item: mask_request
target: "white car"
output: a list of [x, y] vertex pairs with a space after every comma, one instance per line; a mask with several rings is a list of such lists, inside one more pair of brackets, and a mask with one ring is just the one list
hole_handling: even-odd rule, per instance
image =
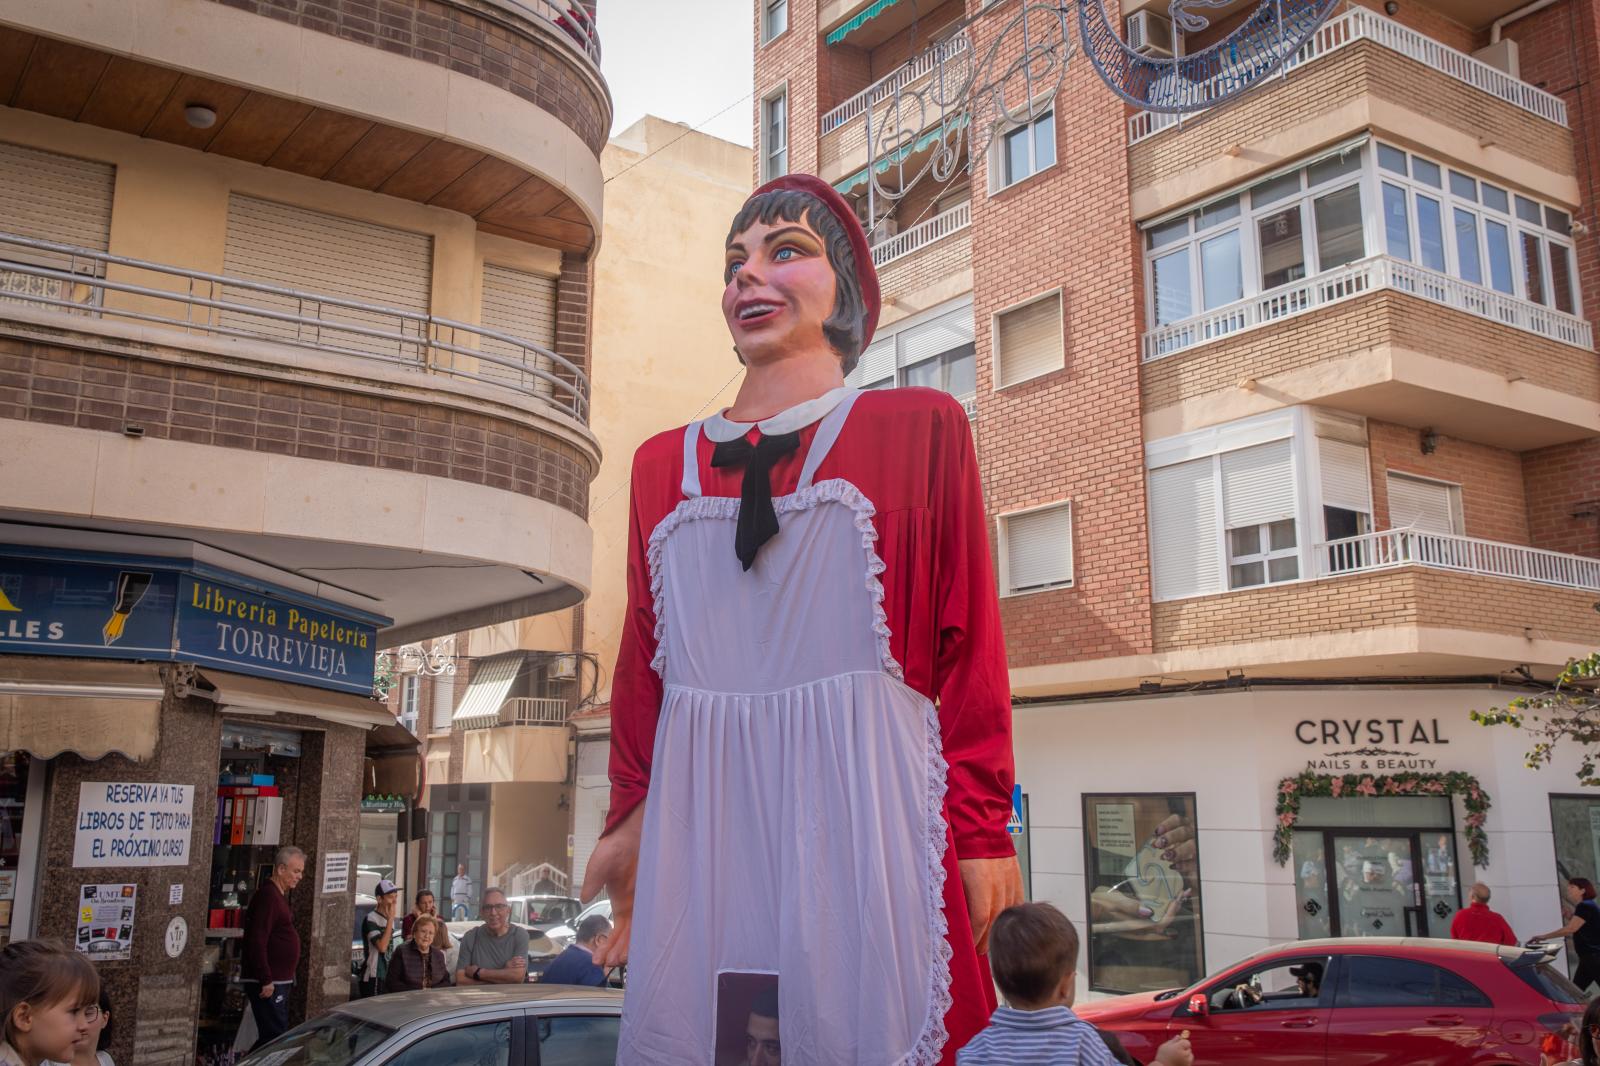
[[389, 994], [343, 1004], [298, 1026], [246, 1056], [238, 1066], [456, 1066], [460, 1064], [496, 1063], [500, 1066], [614, 1066], [623, 996], [614, 990], [532, 985], [433, 989]]
[[592, 914], [601, 914], [608, 920], [612, 920], [612, 904], [608, 897], [602, 897], [583, 910], [570, 924], [552, 926], [544, 933], [555, 946], [558, 953], [573, 943], [576, 935], [576, 928]]

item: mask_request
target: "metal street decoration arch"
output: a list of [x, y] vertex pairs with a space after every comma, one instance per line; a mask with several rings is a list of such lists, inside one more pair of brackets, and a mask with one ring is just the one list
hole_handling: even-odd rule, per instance
[[[1023, 3], [979, 57], [962, 32], [931, 47], [905, 66], [906, 76], [892, 79], [868, 99], [863, 110], [868, 148], [865, 176], [869, 224], [880, 218], [879, 202], [894, 204], [929, 175], [943, 186], [969, 166], [974, 155], [986, 152], [997, 132], [1028, 124], [1053, 106], [1075, 47], [1070, 31], [1071, 4]], [[1180, 115], [1205, 110], [1242, 93], [1280, 69], [1304, 46], [1335, 6], [1336, 0], [1262, 0], [1246, 19], [1221, 40], [1196, 53], [1168, 60], [1142, 55], [1127, 46], [1106, 12], [1105, 0], [1076, 0], [1078, 36], [1096, 72], [1116, 96], [1143, 110]], [[1207, 28], [1209, 21], [1198, 9], [1224, 6], [1229, 0], [1173, 0], [1169, 8], [1175, 27], [1191, 34]], [[861, 184], [860, 173], [849, 184]]]

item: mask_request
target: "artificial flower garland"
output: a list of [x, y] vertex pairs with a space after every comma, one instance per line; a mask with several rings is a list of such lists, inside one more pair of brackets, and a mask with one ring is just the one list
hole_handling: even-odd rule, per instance
[[1465, 832], [1474, 867], [1487, 867], [1489, 856], [1486, 833], [1483, 827], [1491, 806], [1490, 798], [1473, 775], [1457, 771], [1442, 773], [1351, 774], [1335, 775], [1306, 772], [1280, 780], [1277, 799], [1277, 826], [1274, 839], [1274, 857], [1279, 865], [1286, 865], [1292, 857], [1292, 841], [1299, 815], [1301, 797], [1462, 795], [1466, 809]]

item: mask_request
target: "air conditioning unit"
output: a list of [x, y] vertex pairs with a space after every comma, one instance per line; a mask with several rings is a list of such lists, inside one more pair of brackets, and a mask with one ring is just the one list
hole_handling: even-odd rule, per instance
[[877, 224], [874, 234], [875, 240], [885, 240], [895, 236], [899, 233], [898, 222], [894, 216], [884, 216]]
[[1125, 22], [1125, 41], [1129, 48], [1141, 55], [1162, 58], [1174, 58], [1177, 43], [1171, 20], [1149, 10], [1141, 10], [1128, 17]]
[[552, 680], [569, 680], [577, 677], [577, 660], [575, 656], [569, 655], [565, 655], [555, 658], [550, 664], [547, 676]]

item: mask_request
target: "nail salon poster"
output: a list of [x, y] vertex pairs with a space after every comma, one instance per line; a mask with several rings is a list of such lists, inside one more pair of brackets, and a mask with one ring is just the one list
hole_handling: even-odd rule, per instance
[[124, 961], [130, 959], [137, 897], [137, 884], [99, 884], [81, 886], [75, 943], [78, 951], [87, 955], [93, 961]]

